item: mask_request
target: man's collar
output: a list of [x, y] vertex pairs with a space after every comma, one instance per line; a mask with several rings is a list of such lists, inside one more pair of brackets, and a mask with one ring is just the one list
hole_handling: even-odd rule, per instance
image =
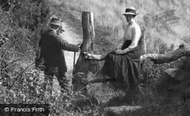
[[56, 30], [52, 28], [49, 28], [49, 30], [54, 31], [52, 32], [56, 33]]

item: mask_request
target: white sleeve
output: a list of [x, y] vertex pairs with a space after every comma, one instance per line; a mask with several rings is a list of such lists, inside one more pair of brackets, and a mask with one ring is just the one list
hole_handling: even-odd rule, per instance
[[133, 49], [133, 48], [137, 47], [139, 41], [141, 36], [141, 30], [139, 26], [137, 25], [136, 24], [132, 30], [132, 37], [133, 35], [132, 41], [129, 47], [127, 48], [131, 49], [129, 48]]

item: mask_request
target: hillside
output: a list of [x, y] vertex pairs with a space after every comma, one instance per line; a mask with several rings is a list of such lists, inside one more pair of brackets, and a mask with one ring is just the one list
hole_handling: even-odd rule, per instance
[[[136, 18], [142, 29], [145, 29], [145, 36], [147, 48], [147, 53], [165, 53], [173, 51], [178, 45], [182, 43], [190, 47], [190, 33], [188, 33], [190, 29], [190, 4], [189, 0], [102, 0], [11, 0], [0, 0], [0, 49], [0, 107], [0, 114], [5, 113], [2, 104], [45, 104], [49, 109], [51, 116], [189, 116], [190, 112], [190, 90], [189, 86], [181, 92], [169, 91], [170, 87], [179, 83], [176, 79], [167, 78], [163, 78], [163, 71], [169, 68], [179, 66], [183, 63], [184, 58], [172, 62], [159, 65], [149, 61], [144, 62], [140, 77], [140, 82], [137, 89], [127, 89], [125, 84], [114, 82], [90, 84], [87, 87], [88, 96], [83, 94], [79, 91], [73, 91], [72, 86], [67, 88], [62, 94], [60, 91], [60, 87], [56, 78], [53, 77], [53, 85], [51, 87], [50, 78], [44, 74], [44, 66], [35, 67], [35, 63], [36, 53], [40, 36], [48, 27], [49, 22], [52, 15], [57, 15], [63, 19], [63, 27], [65, 31], [62, 35], [68, 42], [76, 44], [82, 41], [83, 33], [81, 23], [81, 15], [83, 10], [89, 10], [93, 12], [95, 17], [95, 30], [96, 36], [94, 43], [94, 53], [100, 54], [104, 54], [114, 49], [117, 44], [123, 37], [123, 28], [127, 24], [122, 14], [127, 6], [133, 6], [137, 9], [139, 13]], [[101, 78], [104, 76], [97, 74], [104, 62], [96, 62], [91, 62], [88, 75], [88, 78]], [[70, 80], [75, 76], [71, 74], [73, 66], [73, 52], [65, 52], [66, 60], [68, 68], [67, 76]], [[109, 109], [116, 109], [115, 113], [109, 111]], [[124, 108], [128, 109], [125, 111], [121, 110]], [[45, 86], [48, 88], [45, 90]], [[50, 94], [51, 90], [53, 94]]]
[[[95, 17], [95, 31], [96, 35], [95, 46], [95, 52], [100, 53], [104, 53], [112, 49], [118, 42], [122, 38], [123, 34], [123, 28], [126, 22], [122, 14], [127, 6], [133, 6], [137, 9], [139, 13], [136, 18], [142, 29], [145, 29], [145, 36], [147, 43], [147, 53], [164, 53], [172, 50], [177, 48], [181, 44], [186, 44], [188, 47], [190, 44], [190, 33], [188, 33], [190, 29], [189, 25], [190, 12], [189, 5], [190, 7], [190, 2], [186, 0], [173, 0], [169, 1], [159, 0], [114, 0], [79, 0], [81, 1], [73, 0], [49, 0], [52, 5], [53, 13], [61, 16], [69, 25], [75, 29], [74, 32], [80, 35], [82, 35], [81, 17], [82, 11], [88, 10], [93, 12]], [[161, 91], [164, 93], [157, 93], [156, 89], [156, 85], [159, 79], [162, 79], [162, 71], [170, 67], [175, 67], [180, 64], [181, 60], [175, 62], [167, 64], [159, 65], [155, 65], [147, 62], [143, 68], [142, 73], [142, 82], [140, 86], [140, 91], [132, 91], [127, 94], [125, 89], [122, 85], [106, 83], [107, 84], [96, 84], [88, 86], [88, 91], [90, 95], [95, 96], [101, 104], [97, 105], [98, 109], [98, 114], [105, 113], [105, 107], [118, 106], [123, 105], [128, 106], [143, 107], [142, 109], [132, 112], [124, 112], [117, 115], [142, 116], [159, 116], [180, 115], [187, 116], [190, 111], [186, 108], [189, 107], [189, 102], [184, 103], [179, 95], [175, 93], [168, 93], [166, 92], [167, 81], [165, 83], [166, 85], [161, 85]], [[100, 67], [103, 65], [100, 63], [95, 63], [94, 67], [95, 66]], [[89, 78], [96, 78], [95, 74], [91, 74]], [[105, 114], [109, 116], [114, 114]], [[115, 110], [121, 110], [120, 108]], [[96, 68], [95, 72], [98, 70]]]
[[190, 39], [189, 38], [190, 34], [188, 33], [190, 28], [189, 29], [190, 19], [189, 21], [190, 15], [190, 8], [189, 10], [190, 2], [187, 0], [172, 0], [168, 1], [162, 0], [132, 0], [134, 1], [128, 0], [95, 0], [97, 1], [89, 0], [88, 1], [82, 0], [78, 1], [74, 0], [66, 1], [68, 0], [50, 0], [59, 7], [57, 8], [63, 9], [71, 15], [75, 19], [81, 21], [81, 12], [85, 10], [89, 10], [93, 12], [95, 16], [95, 25], [97, 28], [101, 27], [104, 31], [112, 34], [115, 38], [110, 39], [121, 39], [123, 35], [123, 26], [126, 23], [123, 16], [121, 15], [125, 10], [126, 6], [134, 6], [138, 10], [139, 14], [135, 19], [140, 23], [141, 27], [146, 29], [146, 33], [148, 49], [154, 48], [154, 42], [164, 41], [168, 46], [174, 44], [174, 48], [175, 47], [182, 43], [189, 44]]

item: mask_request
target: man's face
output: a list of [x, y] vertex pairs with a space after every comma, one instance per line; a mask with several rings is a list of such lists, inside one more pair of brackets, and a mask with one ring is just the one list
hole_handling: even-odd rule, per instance
[[62, 26], [61, 27], [60, 25], [59, 30], [61, 33], [65, 31], [64, 30]]
[[57, 33], [58, 35], [64, 32], [63, 28], [61, 27], [63, 26], [59, 26], [58, 30], [57, 28]]

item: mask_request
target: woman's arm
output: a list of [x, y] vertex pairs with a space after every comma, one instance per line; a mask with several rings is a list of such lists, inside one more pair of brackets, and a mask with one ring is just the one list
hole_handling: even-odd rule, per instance
[[117, 49], [120, 49], [121, 50], [124, 43], [125, 42], [123, 38], [117, 47]]
[[101, 61], [105, 59], [105, 55], [101, 55], [91, 54], [87, 52], [84, 52], [85, 57], [88, 59], [94, 60]]
[[133, 36], [131, 44], [129, 45], [130, 46], [123, 50], [123, 52], [124, 54], [128, 52], [133, 51], [137, 46], [141, 36], [141, 30], [139, 26], [137, 24], [132, 30], [132, 34]]

